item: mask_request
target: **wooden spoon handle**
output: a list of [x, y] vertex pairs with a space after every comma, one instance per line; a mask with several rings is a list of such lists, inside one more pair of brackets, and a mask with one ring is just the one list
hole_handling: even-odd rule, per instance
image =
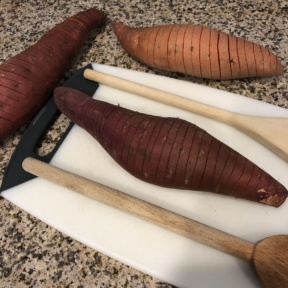
[[92, 181], [80, 176], [61, 169], [51, 165], [29, 157], [23, 161], [23, 169], [28, 172], [42, 178], [73, 190], [93, 199], [137, 216], [150, 222], [177, 233], [181, 235], [209, 246], [249, 262], [252, 258], [254, 245], [242, 239], [200, 223], [139, 199], [119, 191]]
[[183, 97], [136, 83], [107, 74], [90, 69], [86, 69], [84, 72], [84, 77], [90, 80], [124, 91], [153, 100], [191, 112], [225, 123], [238, 129], [253, 138], [260, 143], [265, 146], [286, 161], [288, 161], [288, 135], [287, 131], [288, 123], [288, 118], [268, 117], [245, 115], [228, 111], [205, 104]]
[[227, 122], [231, 117], [231, 112], [224, 110], [208, 105], [183, 97], [170, 93], [157, 89], [146, 86], [127, 80], [120, 78], [104, 73], [100, 72], [90, 69], [85, 69], [84, 74], [85, 78], [108, 86], [117, 89], [141, 96], [146, 98], [152, 100], [178, 108], [188, 111], [223, 122]]

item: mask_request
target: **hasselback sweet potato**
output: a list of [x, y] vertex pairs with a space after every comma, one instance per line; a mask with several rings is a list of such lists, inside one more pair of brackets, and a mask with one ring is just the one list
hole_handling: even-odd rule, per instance
[[130, 27], [120, 22], [114, 22], [112, 25], [115, 33], [124, 50], [134, 58], [152, 67], [167, 71], [180, 72], [197, 77], [222, 80], [227, 79], [254, 77], [264, 77], [282, 74], [284, 69], [279, 59], [269, 50], [257, 44], [251, 42], [207, 27], [187, 24], [175, 24], [165, 25], [143, 28], [136, 28]]
[[168, 118], [148, 115], [130, 110], [101, 101], [95, 100], [74, 89], [59, 87], [54, 90], [55, 101], [59, 109], [69, 118], [93, 136], [114, 159], [118, 163], [127, 171], [139, 179], [156, 185], [173, 188], [207, 191], [246, 199], [277, 207], [284, 202], [288, 194], [287, 189], [277, 181], [250, 161], [194, 124], [178, 118]]
[[80, 50], [90, 30], [104, 23], [106, 17], [103, 12], [92, 8], [88, 10], [80, 12], [72, 17], [68, 18], [48, 32], [35, 44], [31, 46], [19, 54], [9, 59], [0, 66], [0, 140], [5, 138], [14, 132], [32, 118], [47, 100], [60, 80], [62, 75], [67, 67]]

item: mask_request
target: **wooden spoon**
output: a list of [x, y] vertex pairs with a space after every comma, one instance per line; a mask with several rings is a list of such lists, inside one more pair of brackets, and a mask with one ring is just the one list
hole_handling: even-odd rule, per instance
[[182, 109], [199, 114], [206, 117], [228, 124], [240, 130], [265, 146], [286, 161], [288, 161], [288, 118], [280, 117], [266, 117], [245, 115], [224, 110], [179, 96], [166, 92], [129, 81], [113, 76], [90, 69], [86, 69], [84, 72], [84, 77], [102, 84], [137, 95]]
[[23, 169], [32, 174], [73, 190], [91, 198], [134, 215], [184, 236], [249, 262], [255, 269], [263, 286], [267, 288], [281, 288], [288, 287], [288, 235], [280, 235], [267, 238], [259, 242], [255, 245], [245, 240], [200, 223], [134, 197], [119, 191], [92, 181], [82, 177], [32, 158], [26, 158], [23, 162]]

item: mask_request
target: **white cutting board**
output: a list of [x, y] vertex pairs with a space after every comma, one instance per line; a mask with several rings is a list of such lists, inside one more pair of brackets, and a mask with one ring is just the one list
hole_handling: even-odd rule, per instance
[[[41, 179], [37, 178], [3, 192], [3, 196], [18, 206], [50, 225], [79, 241], [120, 261], [160, 279], [180, 287], [247, 288], [261, 287], [257, 279], [246, 262], [192, 241], [159, 227]], [[253, 242], [274, 234], [288, 234], [288, 202], [278, 209], [230, 197], [201, 192], [166, 189], [142, 182], [121, 169], [91, 136], [79, 127], [74, 126], [64, 142], [50, 163], [65, 169], [120, 190], [178, 213]], [[143, 98], [100, 85], [94, 97], [111, 103], [150, 114], [179, 117], [195, 123], [251, 160], [268, 172], [288, 188], [288, 163], [280, 159], [261, 145], [233, 128], [185, 111], [154, 102]], [[246, 114], [288, 117], [288, 110], [245, 97], [192, 83], [150, 74], [101, 65], [93, 64], [94, 69], [103, 72], [144, 84], [222, 108]]]

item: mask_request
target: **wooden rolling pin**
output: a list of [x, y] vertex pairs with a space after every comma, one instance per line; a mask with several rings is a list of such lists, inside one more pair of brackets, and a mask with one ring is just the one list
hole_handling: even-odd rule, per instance
[[286, 248], [288, 245], [288, 236], [279, 235], [267, 238], [259, 242], [255, 245], [247, 241], [177, 214], [109, 187], [105, 186], [51, 165], [29, 157], [23, 161], [23, 169], [32, 174], [75, 191], [93, 199], [139, 217], [152, 223], [191, 239], [229, 254], [254, 264], [258, 275], [264, 287], [270, 288], [281, 287], [288, 287], [288, 251]]
[[179, 96], [160, 90], [149, 87], [100, 72], [90, 69], [86, 69], [84, 72], [84, 77], [90, 80], [124, 91], [137, 95], [188, 111], [219, 121], [234, 127], [240, 130], [254, 139], [275, 153], [286, 161], [288, 161], [288, 117], [266, 117], [245, 115], [224, 110]]

